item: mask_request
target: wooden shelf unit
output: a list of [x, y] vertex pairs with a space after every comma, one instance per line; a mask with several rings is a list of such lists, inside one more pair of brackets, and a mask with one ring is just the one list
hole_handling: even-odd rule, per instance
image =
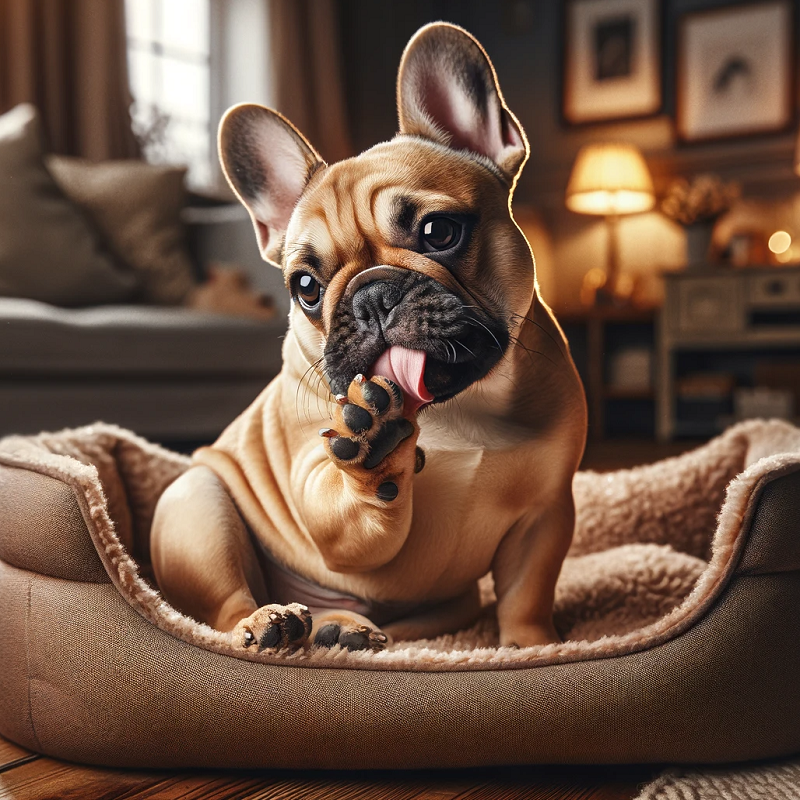
[[800, 268], [796, 267], [758, 267], [736, 270], [720, 267], [710, 267], [665, 275], [665, 304], [658, 326], [657, 434], [662, 442], [684, 437], [710, 437], [719, 432], [732, 417], [732, 396], [678, 397], [678, 379], [693, 371], [735, 376], [737, 386], [752, 386], [757, 382], [755, 376], [759, 364], [769, 363], [800, 364]]
[[[656, 309], [597, 307], [578, 313], [555, 313], [566, 334], [586, 391], [589, 416], [589, 439], [601, 440], [610, 436], [652, 436], [655, 422], [655, 388], [627, 388], [610, 385], [608, 380], [609, 360], [625, 345], [649, 348], [655, 358], [655, 329]], [[609, 418], [613, 404], [622, 402], [637, 403], [636, 423], [628, 432], [610, 429]]]

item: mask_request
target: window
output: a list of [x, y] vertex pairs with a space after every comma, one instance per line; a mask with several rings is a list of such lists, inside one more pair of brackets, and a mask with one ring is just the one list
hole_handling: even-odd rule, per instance
[[213, 140], [210, 121], [211, 105], [210, 60], [210, 0], [126, 0], [126, 12], [129, 76], [134, 103], [132, 110], [134, 131], [141, 142], [145, 158], [154, 163], [171, 163], [188, 165], [188, 184], [196, 188], [210, 186], [214, 179], [212, 164]]

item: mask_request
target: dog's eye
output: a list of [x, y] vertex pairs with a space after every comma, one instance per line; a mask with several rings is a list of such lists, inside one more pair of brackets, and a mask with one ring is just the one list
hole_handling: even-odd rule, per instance
[[443, 251], [448, 250], [457, 245], [460, 240], [462, 231], [462, 225], [447, 217], [433, 217], [424, 222], [422, 228], [422, 242], [424, 251], [429, 252]]
[[314, 310], [319, 303], [321, 296], [321, 288], [319, 283], [310, 275], [302, 272], [296, 280], [296, 294], [302, 306], [308, 310]]

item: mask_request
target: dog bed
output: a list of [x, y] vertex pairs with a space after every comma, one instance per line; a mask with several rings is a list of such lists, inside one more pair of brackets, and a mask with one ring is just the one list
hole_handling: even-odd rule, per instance
[[483, 580], [484, 614], [470, 630], [428, 641], [399, 642], [380, 654], [318, 649], [286, 655], [235, 653], [227, 636], [181, 615], [161, 598], [149, 579], [148, 532], [157, 497], [190, 462], [116, 427], [104, 425], [0, 441], [0, 734], [28, 748], [72, 761], [136, 767], [263, 767], [398, 768], [570, 762], [715, 762], [780, 756], [800, 750], [800, 449], [800, 430], [779, 421], [743, 423], [691, 453], [644, 467], [607, 474], [579, 473], [575, 478], [578, 529], [557, 590], [556, 621], [565, 643], [525, 649], [498, 648], [490, 577]]

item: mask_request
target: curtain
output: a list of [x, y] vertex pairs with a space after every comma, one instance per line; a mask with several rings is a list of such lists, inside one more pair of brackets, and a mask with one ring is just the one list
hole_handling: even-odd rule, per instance
[[139, 149], [131, 128], [130, 107], [126, 54], [124, 0], [0, 0], [0, 114], [22, 102], [32, 102], [41, 113], [50, 149], [55, 153], [82, 156], [93, 160], [139, 157]]
[[342, 64], [338, 8], [336, 0], [269, 0], [270, 50], [273, 62], [275, 107], [301, 131], [327, 162], [332, 162], [351, 156], [353, 152], [347, 122]]

